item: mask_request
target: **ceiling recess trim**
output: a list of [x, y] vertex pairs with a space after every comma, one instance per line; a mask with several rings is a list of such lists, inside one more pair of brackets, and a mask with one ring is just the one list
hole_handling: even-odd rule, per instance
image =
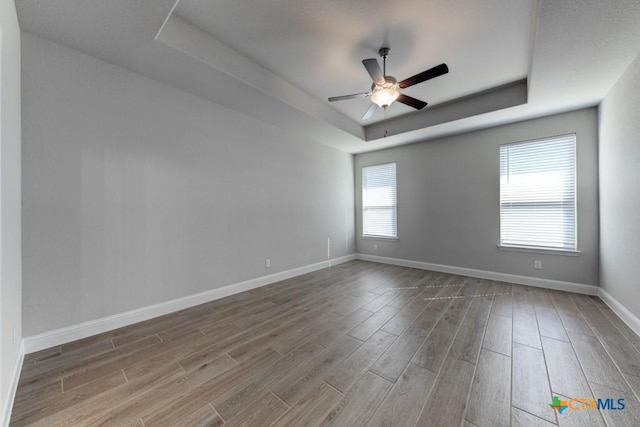
[[168, 18], [156, 36], [156, 40], [193, 58], [243, 83], [304, 113], [317, 120], [317, 118], [363, 141], [364, 133], [362, 126], [338, 112], [326, 104], [291, 84], [263, 67], [207, 34], [173, 13]]
[[408, 114], [372, 124], [365, 127], [365, 138], [367, 142], [373, 142], [385, 137], [385, 134], [396, 135], [459, 120], [516, 106], [526, 104], [528, 98], [527, 79], [514, 82], [440, 104], [412, 114]]

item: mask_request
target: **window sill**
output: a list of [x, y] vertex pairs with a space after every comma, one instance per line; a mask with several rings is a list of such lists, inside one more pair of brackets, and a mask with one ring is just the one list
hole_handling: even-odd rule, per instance
[[398, 237], [379, 236], [371, 235], [362, 235], [361, 237], [362, 239], [373, 240], [395, 240], [395, 241], [399, 240]]
[[504, 251], [520, 252], [531, 253], [546, 254], [577, 257], [581, 255], [581, 251], [577, 250], [569, 250], [559, 249], [545, 248], [521, 246], [497, 245], [497, 249]]

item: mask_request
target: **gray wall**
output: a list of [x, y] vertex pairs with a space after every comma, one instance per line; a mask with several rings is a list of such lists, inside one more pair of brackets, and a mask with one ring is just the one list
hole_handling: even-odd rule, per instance
[[[572, 112], [478, 131], [430, 141], [356, 156], [356, 216], [357, 248], [359, 253], [459, 267], [598, 286], [597, 114], [595, 107]], [[556, 135], [566, 133], [577, 133], [578, 225], [578, 248], [582, 253], [577, 257], [502, 251], [497, 249], [499, 238], [499, 144]], [[397, 161], [398, 203], [398, 241], [362, 239], [361, 208], [361, 166]], [[534, 260], [542, 260], [543, 270], [534, 270]]]
[[[286, 132], [257, 120], [35, 36], [23, 32], [23, 115], [24, 329], [27, 336], [193, 294], [327, 259], [327, 238], [331, 238], [331, 258], [354, 253], [353, 156]], [[267, 257], [271, 259], [272, 268], [264, 268]]]
[[1, 47], [0, 94], [1, 98], [0, 113], [1, 134], [0, 139], [0, 199], [1, 208], [0, 229], [0, 319], [1, 323], [0, 338], [0, 406], [7, 401], [11, 377], [18, 355], [21, 338], [21, 188], [20, 179], [21, 175], [20, 76], [20, 33], [13, 0], [0, 0], [0, 31]]
[[602, 287], [636, 316], [640, 319], [640, 115], [640, 55], [628, 68], [601, 104], [600, 109], [599, 163], [600, 179], [600, 220], [601, 262], [600, 278]]

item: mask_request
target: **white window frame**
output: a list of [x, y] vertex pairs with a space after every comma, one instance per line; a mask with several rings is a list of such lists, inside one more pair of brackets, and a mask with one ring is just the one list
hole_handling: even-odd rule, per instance
[[[387, 163], [363, 166], [362, 171], [362, 238], [389, 239], [398, 239], [397, 226], [397, 167], [396, 162], [389, 162]], [[376, 168], [381, 173], [388, 173], [391, 168], [393, 172], [393, 176], [391, 180], [392, 189], [384, 194], [371, 194], [368, 174], [376, 172]], [[376, 210], [380, 215], [372, 219], [368, 213], [375, 214]], [[385, 218], [384, 211], [389, 211], [391, 214], [390, 218]]]
[[[499, 249], [508, 250], [575, 255], [579, 254], [577, 243], [577, 146], [575, 133], [539, 139], [505, 144], [500, 145], [500, 211], [499, 218], [500, 224]], [[541, 150], [555, 155], [556, 169], [546, 162]], [[527, 173], [519, 174], [509, 171], [509, 167], [527, 171]], [[516, 159], [508, 158], [511, 146], [513, 155], [520, 156]], [[545, 218], [547, 214], [548, 225], [535, 217]], [[548, 240], [542, 240], [539, 236], [547, 236]]]

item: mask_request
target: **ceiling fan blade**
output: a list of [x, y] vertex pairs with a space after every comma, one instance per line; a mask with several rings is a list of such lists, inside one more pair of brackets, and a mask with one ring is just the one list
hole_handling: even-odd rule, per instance
[[328, 101], [331, 102], [344, 100], [357, 98], [366, 97], [371, 95], [371, 92], [366, 92], [362, 93], [354, 94], [340, 96], [332, 97], [328, 98]]
[[423, 108], [427, 105], [427, 103], [418, 99], [402, 94], [400, 94], [396, 101], [412, 107], [419, 110]]
[[371, 103], [371, 104], [362, 117], [362, 120], [367, 120], [372, 117], [375, 112], [377, 108], [377, 106], [375, 103]]
[[443, 63], [437, 66], [422, 72], [406, 79], [400, 82], [399, 85], [400, 88], [405, 88], [425, 81], [439, 76], [448, 73], [449, 70], [447, 65]]
[[377, 60], [374, 58], [369, 59], [364, 59], [362, 62], [367, 71], [374, 82], [378, 84], [384, 84], [385, 82], [384, 76], [382, 70], [379, 65]]

